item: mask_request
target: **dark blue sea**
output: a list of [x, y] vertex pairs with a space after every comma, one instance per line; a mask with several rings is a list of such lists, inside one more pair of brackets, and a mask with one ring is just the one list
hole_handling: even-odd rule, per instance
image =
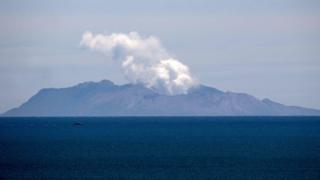
[[184, 179], [255, 180], [320, 180], [320, 117], [138, 117], [74, 118], [66, 117], [64, 118], [0, 118], [0, 179], [140, 179]]

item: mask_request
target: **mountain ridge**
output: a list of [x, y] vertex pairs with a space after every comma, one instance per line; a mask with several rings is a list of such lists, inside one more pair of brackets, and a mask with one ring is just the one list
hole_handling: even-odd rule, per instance
[[131, 84], [117, 85], [109, 80], [103, 80], [99, 82], [84, 82], [71, 87], [61, 88], [46, 88], [42, 89], [19, 107], [10, 110], [2, 114], [2, 116], [300, 116], [320, 116], [320, 110], [295, 106], [288, 106], [278, 103], [266, 98], [261, 100], [251, 95], [245, 93], [225, 92], [209, 86], [200, 85], [189, 90], [188, 94], [183, 94], [171, 96], [157, 93], [151, 89], [147, 88], [140, 84]]

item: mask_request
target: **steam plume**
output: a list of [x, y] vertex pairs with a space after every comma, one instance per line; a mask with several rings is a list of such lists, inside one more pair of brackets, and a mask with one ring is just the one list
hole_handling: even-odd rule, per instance
[[114, 33], [110, 35], [105, 35], [101, 34], [93, 35], [90, 31], [83, 34], [80, 45], [87, 47], [95, 51], [101, 52], [107, 55], [111, 55], [113, 59], [120, 62], [125, 77], [131, 82], [136, 84], [139, 83], [161, 94], [174, 95], [187, 93], [189, 88], [197, 85], [197, 81], [192, 76], [189, 70], [189, 68], [178, 60], [171, 57], [170, 56], [157, 38], [152, 36], [145, 38], [141, 37], [137, 32], [131, 32], [127, 34], [119, 33]]

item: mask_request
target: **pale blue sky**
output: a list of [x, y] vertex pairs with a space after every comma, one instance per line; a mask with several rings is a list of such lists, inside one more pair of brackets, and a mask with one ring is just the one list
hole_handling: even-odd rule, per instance
[[224, 1], [195, 1], [170, 0], [153, 2], [145, 0], [131, 1], [83, 1], [79, 0], [67, 1], [63, 0], [53, 1], [32, 0], [26, 1], [2, 0], [0, 6], [0, 112], [19, 105], [33, 95], [40, 89], [46, 87], [65, 87], [85, 81], [98, 81], [102, 79], [109, 79], [119, 84], [126, 83], [118, 67], [114, 66], [114, 62], [102, 55], [96, 54], [79, 47], [82, 34], [87, 30], [97, 33], [104, 33], [137, 31], [143, 36], [153, 35], [159, 37], [165, 47], [180, 60], [189, 66], [191, 70], [202, 83], [227, 91], [244, 92], [251, 94], [259, 98], [268, 98], [289, 105], [297, 105], [316, 108], [320, 109], [320, 4], [319, 0], [274, 0], [258, 1], [254, 0]]

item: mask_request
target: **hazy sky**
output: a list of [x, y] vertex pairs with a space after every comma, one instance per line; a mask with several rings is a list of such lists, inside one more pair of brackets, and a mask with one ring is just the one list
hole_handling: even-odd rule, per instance
[[126, 33], [135, 31], [144, 36], [154, 35], [159, 38], [168, 51], [188, 66], [194, 75], [203, 83], [225, 91], [244, 92], [251, 94], [259, 98], [268, 98], [289, 105], [297, 105], [316, 108], [320, 109], [320, 0], [233, 0], [216, 1], [212, 0], [177, 1], [169, 0], [153, 2], [149, 0], [127, 1], [120, 0], [114, 1], [87, 1], [75, 0], [71, 1], [61, 0], [50, 1], [36, 0], [25, 1], [1, 0], [0, 8], [0, 113], [20, 104], [36, 93], [39, 89], [47, 87], [67, 87], [85, 81], [98, 81], [104, 79], [109, 79], [120, 85], [127, 82], [114, 62], [104, 56], [80, 47], [79, 43], [84, 32], [89, 30], [94, 33], [108, 33], [119, 32]]

